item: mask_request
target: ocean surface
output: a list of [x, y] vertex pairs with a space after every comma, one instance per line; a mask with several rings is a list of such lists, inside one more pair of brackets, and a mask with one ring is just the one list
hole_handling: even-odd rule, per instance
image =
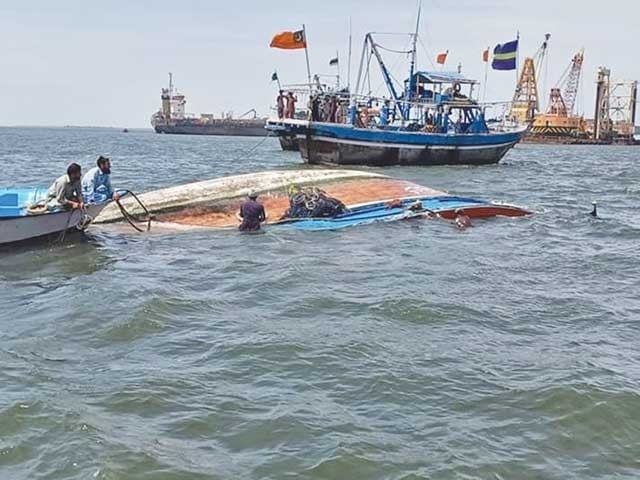
[[[0, 252], [0, 480], [63, 479], [503, 479], [639, 479], [640, 467], [640, 147], [518, 146], [499, 165], [482, 167], [390, 168], [376, 171], [454, 193], [526, 206], [536, 212], [528, 218], [480, 220], [462, 233], [443, 221], [379, 224], [331, 232], [304, 232], [281, 229], [257, 236], [207, 231], [138, 235], [92, 227], [85, 240]], [[144, 130], [0, 128], [0, 186], [48, 185], [74, 160], [89, 168], [100, 153], [113, 157], [113, 183], [138, 192], [231, 174], [302, 166], [297, 153], [280, 151], [275, 139], [162, 136]], [[598, 202], [600, 219], [589, 216], [593, 200]]]

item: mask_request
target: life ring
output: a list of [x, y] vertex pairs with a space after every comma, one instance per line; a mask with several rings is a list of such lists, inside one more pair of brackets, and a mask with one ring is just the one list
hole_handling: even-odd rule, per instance
[[461, 89], [461, 84], [456, 82], [453, 86], [453, 89], [455, 93], [460, 93]]

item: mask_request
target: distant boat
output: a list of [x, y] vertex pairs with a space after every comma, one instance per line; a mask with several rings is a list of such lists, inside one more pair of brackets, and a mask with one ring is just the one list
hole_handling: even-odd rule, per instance
[[[490, 127], [485, 120], [485, 108], [473, 99], [478, 82], [463, 76], [461, 72], [415, 71], [416, 45], [417, 31], [413, 36], [409, 77], [399, 86], [384, 64], [380, 52], [381, 46], [370, 33], [365, 36], [361, 66], [366, 58], [377, 60], [391, 98], [376, 98], [366, 94], [351, 94], [347, 98], [337, 97], [338, 106], [333, 104], [327, 117], [326, 110], [315, 108], [308, 123], [297, 120], [270, 120], [268, 128], [278, 131], [279, 137], [295, 136], [303, 159], [313, 164], [377, 166], [398, 165], [428, 166], [435, 165], [480, 165], [497, 163], [524, 135], [526, 126], [494, 124]], [[361, 72], [356, 88], [364, 85], [370, 76], [370, 72]], [[321, 92], [315, 95], [321, 99], [327, 95]]]
[[258, 118], [254, 109], [250, 110], [236, 119], [229, 113], [220, 118], [216, 118], [211, 114], [202, 114], [198, 117], [186, 113], [186, 97], [174, 89], [171, 73], [169, 76], [169, 87], [162, 89], [161, 98], [162, 103], [161, 108], [151, 116], [151, 124], [156, 133], [202, 135], [237, 136], [258, 136], [263, 137], [267, 135], [265, 128], [266, 119]]
[[129, 130], [126, 128], [124, 128], [123, 131], [123, 133], [129, 133]]
[[44, 187], [30, 188], [0, 189], [0, 246], [41, 238], [71, 230], [84, 230], [100, 213], [110, 202], [88, 204], [84, 211], [79, 209], [69, 210], [62, 209], [55, 211], [31, 214], [28, 207], [45, 199], [48, 189]]

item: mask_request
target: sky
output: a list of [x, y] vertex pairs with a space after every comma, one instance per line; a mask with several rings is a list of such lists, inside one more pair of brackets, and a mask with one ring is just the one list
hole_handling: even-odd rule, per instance
[[[0, 125], [19, 125], [149, 127], [150, 116], [159, 108], [161, 88], [167, 84], [167, 72], [173, 72], [175, 85], [187, 98], [187, 111], [197, 114], [232, 111], [238, 115], [252, 108], [266, 116], [275, 102], [276, 88], [270, 77], [275, 69], [284, 84], [306, 82], [305, 51], [287, 51], [268, 48], [273, 34], [306, 26], [311, 71], [322, 74], [337, 73], [327, 62], [339, 52], [341, 75], [346, 78], [349, 29], [351, 19], [353, 44], [351, 81], [354, 82], [365, 32], [412, 32], [415, 28], [418, 0], [269, 0], [181, 0], [104, 0], [100, 2], [81, 0], [0, 0]], [[639, 0], [536, 0], [532, 2], [505, 0], [422, 0], [418, 68], [430, 70], [437, 53], [450, 51], [446, 68], [453, 70], [461, 62], [465, 75], [484, 81], [483, 49], [512, 40], [520, 32], [520, 60], [535, 53], [547, 32], [551, 34], [546, 72], [539, 81], [545, 88], [544, 98], [565, 70], [575, 52], [584, 47], [583, 88], [577, 103], [588, 117], [593, 113], [596, 71], [601, 64], [610, 68], [613, 80], [640, 80], [640, 64], [637, 60], [637, 41], [640, 6]], [[487, 101], [508, 101], [513, 94], [516, 73], [488, 71]], [[396, 78], [405, 78], [407, 65], [406, 56], [385, 52], [385, 62], [394, 68]], [[406, 39], [399, 37], [380, 38], [396, 48], [406, 48]], [[386, 94], [380, 84], [378, 94]]]

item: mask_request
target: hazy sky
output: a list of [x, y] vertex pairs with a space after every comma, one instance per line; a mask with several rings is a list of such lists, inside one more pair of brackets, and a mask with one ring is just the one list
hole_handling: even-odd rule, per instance
[[[417, 0], [291, 0], [185, 0], [179, 1], [105, 0], [0, 0], [0, 125], [86, 125], [148, 127], [151, 114], [158, 109], [160, 89], [167, 83], [167, 72], [173, 72], [176, 85], [187, 97], [189, 113], [233, 111], [239, 114], [253, 107], [266, 115], [277, 90], [269, 78], [276, 68], [284, 84], [306, 80], [304, 51], [281, 51], [267, 47], [273, 34], [307, 25], [310, 61], [313, 72], [332, 73], [327, 61], [339, 50], [342, 74], [346, 74], [349, 16], [353, 26], [353, 55], [352, 78], [356, 73], [363, 35], [367, 31], [407, 32], [414, 29]], [[482, 80], [485, 74], [481, 56], [483, 48], [514, 39], [517, 29], [521, 35], [521, 58], [534, 53], [547, 32], [551, 33], [546, 90], [562, 75], [574, 53], [583, 46], [585, 50], [583, 104], [588, 116], [593, 110], [595, 72], [599, 65], [608, 65], [615, 79], [640, 79], [637, 45], [640, 4], [639, 0], [536, 0], [531, 2], [504, 0], [423, 0], [423, 14], [420, 31], [424, 47], [418, 56], [422, 68], [429, 69], [434, 54], [449, 49], [449, 66], [452, 70], [461, 61], [465, 74]], [[515, 80], [514, 72], [489, 72], [487, 100], [505, 100], [511, 97]], [[391, 55], [386, 58], [389, 65], [406, 65], [406, 58]], [[404, 74], [404, 68], [396, 71], [398, 79]]]

